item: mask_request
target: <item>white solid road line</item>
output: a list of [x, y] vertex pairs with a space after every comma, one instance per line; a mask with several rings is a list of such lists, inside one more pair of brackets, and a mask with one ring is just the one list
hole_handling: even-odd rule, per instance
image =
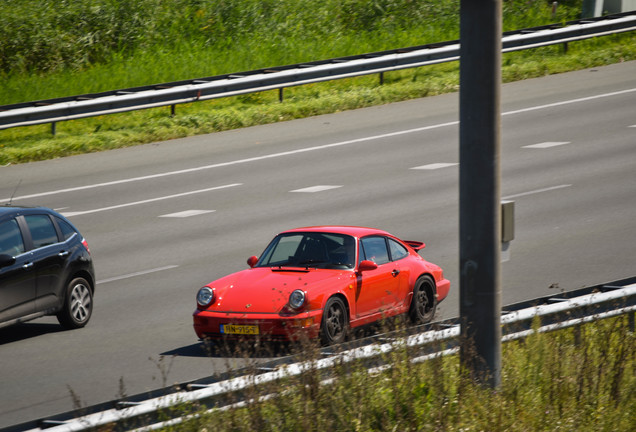
[[[283, 152], [225, 162], [186, 169], [161, 173], [145, 176], [117, 180], [108, 182], [63, 189], [4, 199], [0, 199], [0, 203], [7, 202], [11, 200], [21, 200], [102, 187], [183, 174], [253, 162], [292, 155], [342, 146], [414, 133], [445, 127], [459, 125], [459, 120], [438, 124], [361, 138]], [[563, 101], [516, 110], [502, 113], [502, 116], [511, 115], [583, 102], [635, 92], [635, 88], [620, 91]]]
[[500, 199], [505, 200], [519, 197], [524, 196], [546, 192], [560, 189], [569, 187], [573, 186], [570, 184], [565, 184], [561, 185], [545, 188], [535, 190], [506, 196]]

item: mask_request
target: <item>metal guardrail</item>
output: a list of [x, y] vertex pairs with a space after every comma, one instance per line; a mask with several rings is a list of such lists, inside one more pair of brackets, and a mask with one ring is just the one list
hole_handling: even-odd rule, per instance
[[[217, 409], [230, 406], [228, 395], [238, 393], [253, 386], [275, 381], [287, 377], [300, 375], [309, 370], [329, 371], [333, 366], [353, 361], [362, 361], [370, 367], [382, 369], [389, 366], [383, 364], [383, 355], [400, 346], [406, 346], [416, 351], [412, 360], [416, 362], [457, 352], [459, 344], [460, 328], [457, 318], [412, 328], [409, 335], [397, 334], [382, 334], [350, 343], [336, 354], [330, 349], [323, 349], [321, 359], [309, 362], [296, 360], [292, 357], [285, 357], [258, 365], [258, 370], [247, 368], [236, 377], [222, 376], [210, 377], [131, 397], [77, 410], [43, 419], [25, 423], [0, 430], [2, 432], [25, 431], [69, 432], [105, 428], [109, 430], [129, 430], [135, 427], [142, 427], [147, 430], [180, 422], [184, 418], [165, 420], [171, 408], [183, 403], [195, 402], [202, 406]], [[508, 306], [503, 309], [501, 320], [503, 341], [508, 341], [525, 337], [535, 332], [545, 332], [629, 313], [633, 329], [636, 307], [636, 277], [540, 298]], [[541, 323], [539, 328], [533, 328], [533, 320], [538, 317]]]
[[[48, 123], [164, 106], [174, 105], [276, 89], [280, 90], [281, 101], [283, 88], [325, 81], [393, 71], [458, 60], [459, 56], [459, 40], [305, 63], [161, 84], [83, 95], [0, 106], [0, 129]], [[636, 30], [636, 11], [618, 14], [526, 29], [504, 33], [502, 37], [502, 51], [507, 52], [528, 49]]]

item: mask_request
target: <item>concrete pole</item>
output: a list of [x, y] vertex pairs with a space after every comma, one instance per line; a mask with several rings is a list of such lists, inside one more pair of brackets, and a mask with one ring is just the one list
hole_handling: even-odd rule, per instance
[[460, 242], [460, 310], [462, 341], [460, 352], [462, 364], [468, 368], [475, 379], [493, 388], [498, 388], [501, 383], [501, 338], [500, 317], [501, 311], [500, 264], [501, 230], [500, 187], [500, 126], [501, 42], [502, 31], [501, 16], [501, 0], [461, 0], [460, 11]]

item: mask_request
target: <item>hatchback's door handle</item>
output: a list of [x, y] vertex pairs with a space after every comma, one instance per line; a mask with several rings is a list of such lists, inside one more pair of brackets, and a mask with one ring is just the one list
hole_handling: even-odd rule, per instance
[[58, 256], [61, 257], [65, 257], [69, 255], [69, 252], [67, 251], [62, 251], [58, 253]]
[[26, 263], [22, 266], [24, 270], [28, 270], [32, 268], [34, 264], [32, 263], [34, 262], [28, 262], [30, 263]]
[[395, 277], [398, 276], [400, 272], [399, 270], [395, 269], [390, 273]]

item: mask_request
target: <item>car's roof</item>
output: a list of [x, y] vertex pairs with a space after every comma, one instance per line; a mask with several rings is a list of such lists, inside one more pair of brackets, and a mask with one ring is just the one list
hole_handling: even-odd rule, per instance
[[390, 235], [388, 232], [378, 229], [366, 227], [354, 226], [330, 225], [320, 226], [302, 227], [284, 231], [284, 233], [297, 232], [319, 232], [332, 233], [345, 234], [357, 237], [362, 237], [370, 235]]
[[48, 213], [53, 211], [49, 208], [43, 207], [18, 206], [16, 205], [0, 205], [0, 214], [4, 214], [25, 211], [42, 211]]
[[21, 215], [36, 214], [43, 214], [43, 213], [55, 215], [64, 219], [64, 217], [57, 212], [47, 207], [26, 206], [12, 205], [0, 205], [0, 217], [12, 217]]

